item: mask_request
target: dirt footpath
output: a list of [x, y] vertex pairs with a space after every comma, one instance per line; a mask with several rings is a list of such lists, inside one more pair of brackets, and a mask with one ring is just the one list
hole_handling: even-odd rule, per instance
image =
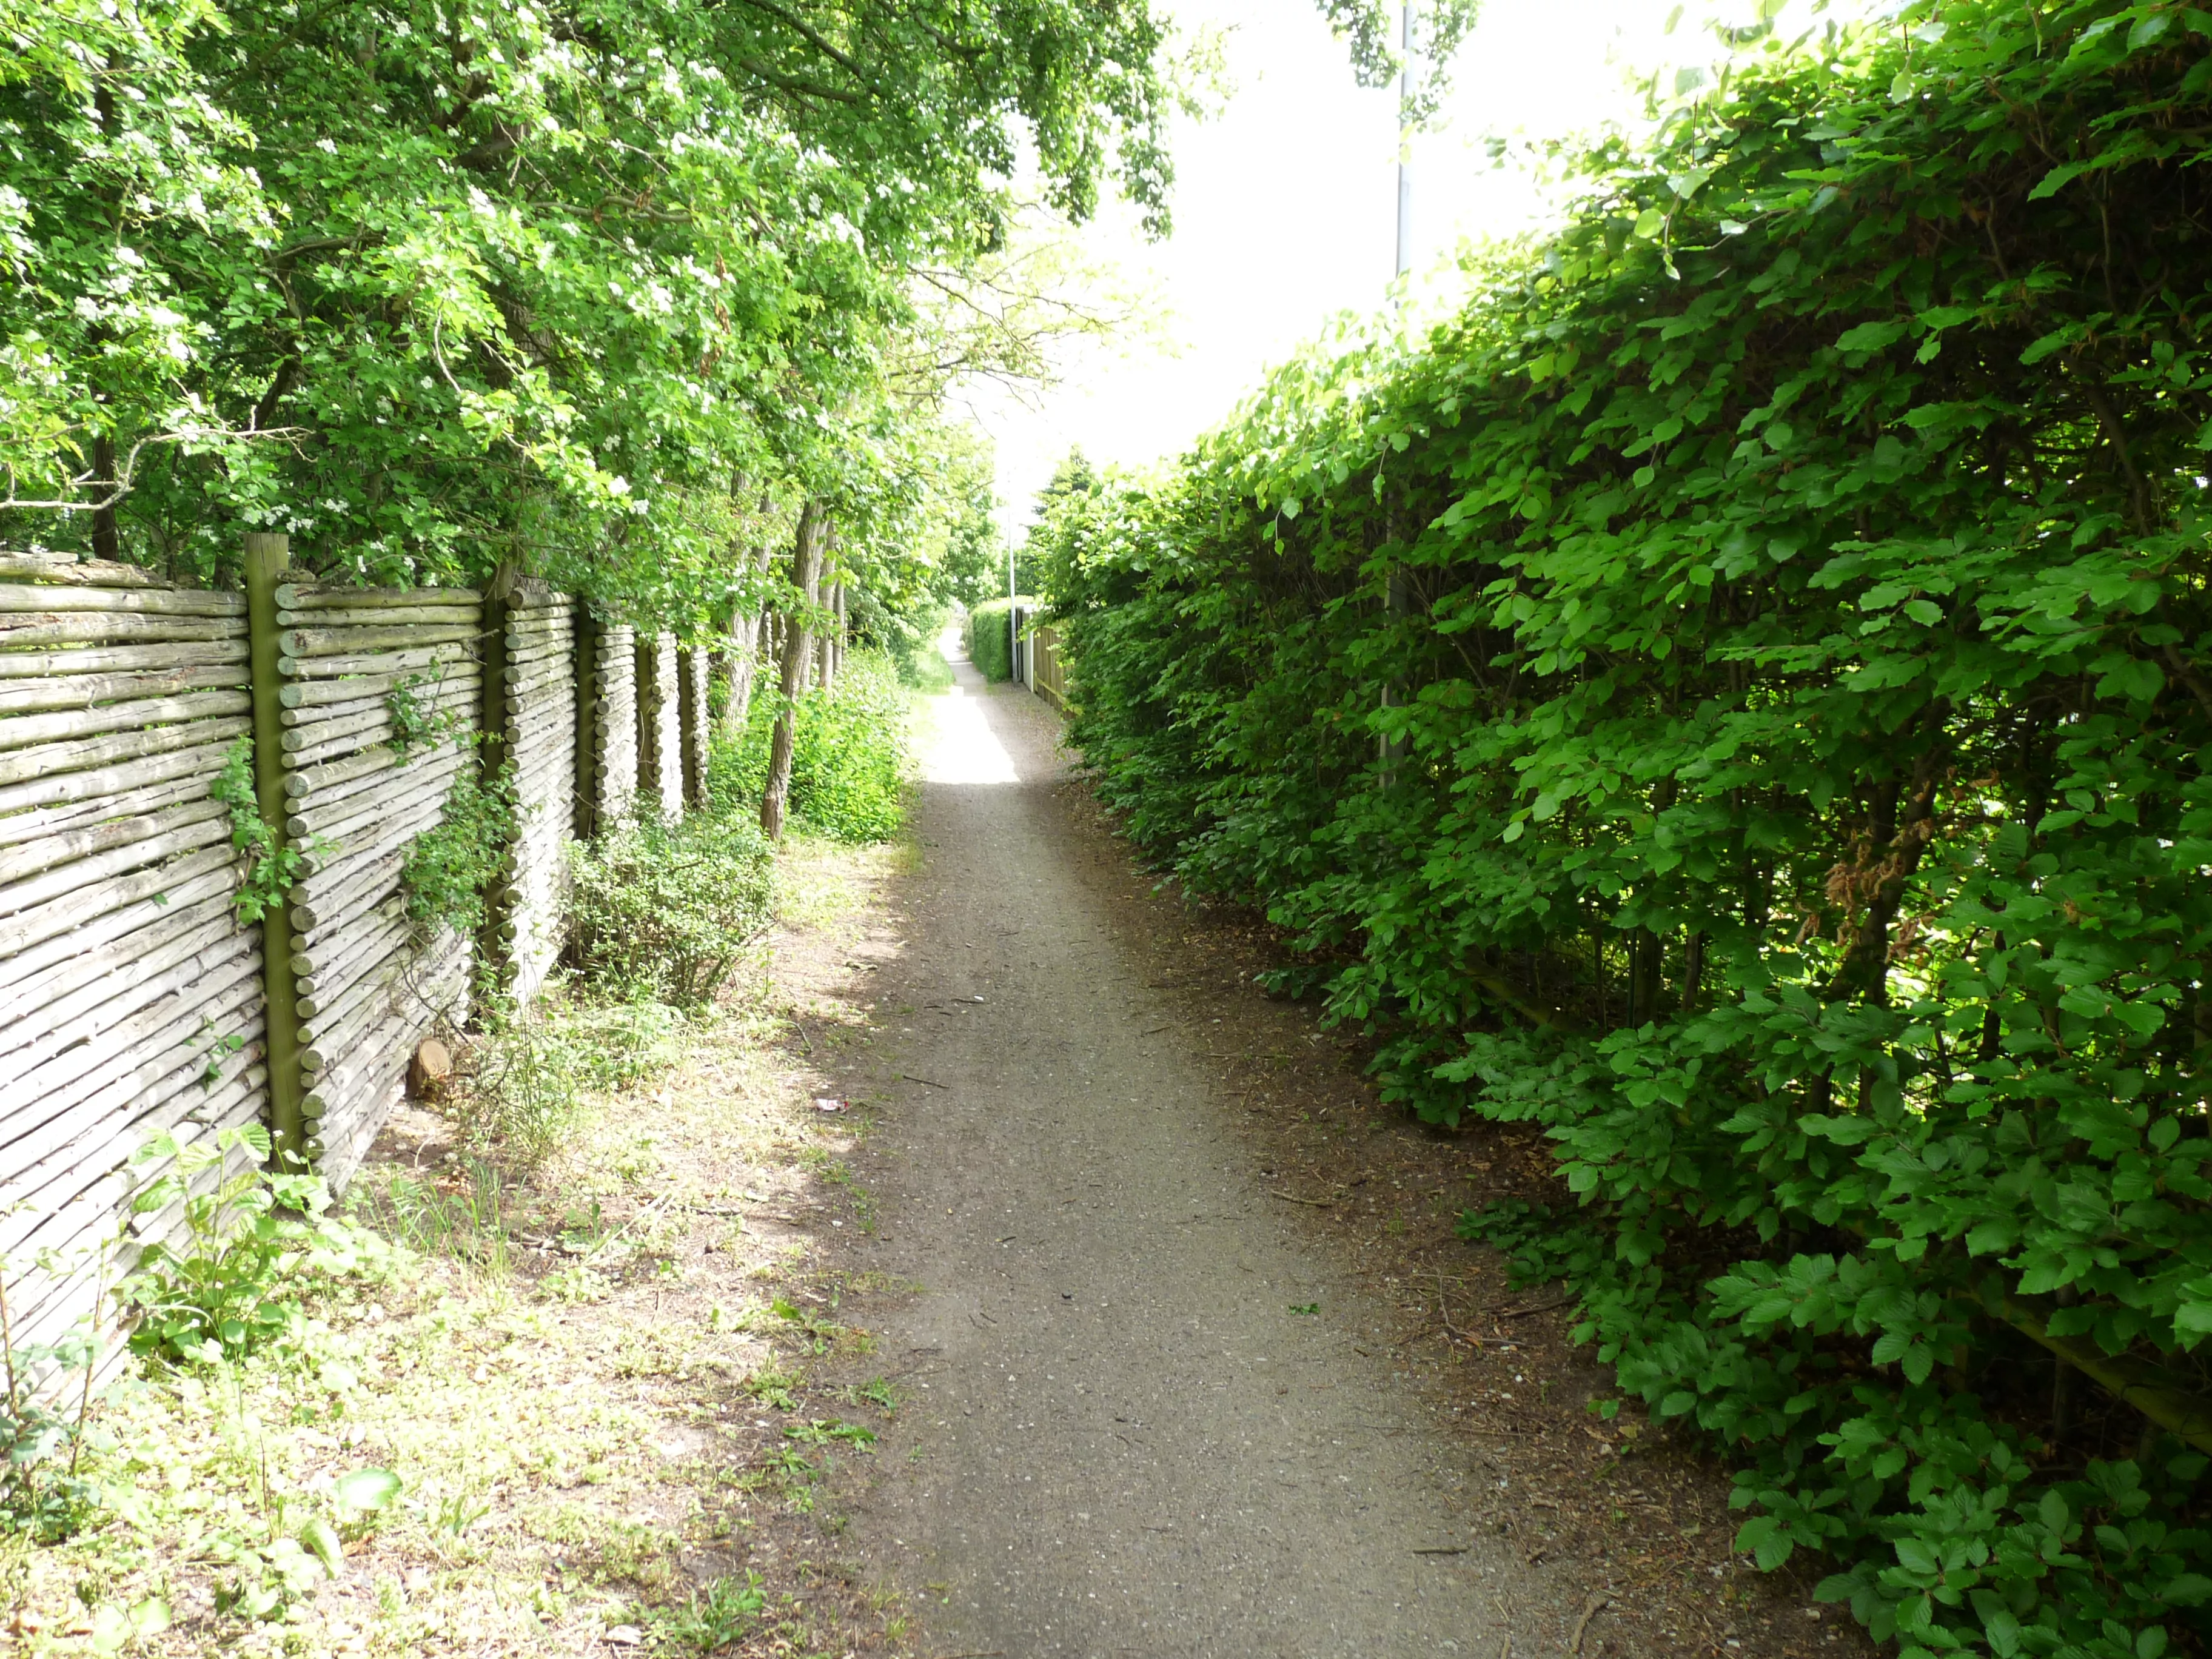
[[846, 1085], [882, 1114], [872, 1138], [875, 1233], [854, 1243], [853, 1263], [919, 1288], [872, 1314], [879, 1365], [897, 1381], [914, 1438], [856, 1510], [842, 1551], [915, 1594], [933, 1654], [1357, 1656], [1565, 1652], [1589, 1588], [1537, 1570], [1492, 1527], [1474, 1531], [1468, 1487], [1499, 1481], [1392, 1383], [1400, 1319], [1316, 1239], [1292, 1194], [1244, 1147], [1212, 1063], [1221, 1058], [1130, 929], [1129, 869], [1072, 816], [1055, 716], [1026, 693], [988, 691], [965, 663], [939, 726], [915, 826], [923, 850], [869, 978], [875, 1042], [853, 1062]]

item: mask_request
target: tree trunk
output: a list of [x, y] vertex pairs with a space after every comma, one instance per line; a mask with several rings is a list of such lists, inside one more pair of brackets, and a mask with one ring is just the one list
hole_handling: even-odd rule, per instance
[[[785, 826], [793, 762], [795, 705], [805, 687], [813, 641], [799, 617], [786, 617], [780, 682], [781, 702], [772, 739], [768, 776], [761, 811], [761, 828], [772, 839], [780, 840]], [[810, 498], [802, 511], [794, 539], [793, 579], [809, 610], [817, 605], [827, 514], [818, 500]]]
[[[769, 632], [769, 613], [764, 605], [753, 611], [739, 611], [733, 620], [732, 634], [731, 694], [725, 716], [725, 734], [732, 741], [741, 738], [746, 727], [751, 696]], [[764, 543], [752, 557], [753, 574], [756, 578], [764, 576], [773, 558], [773, 548]]]

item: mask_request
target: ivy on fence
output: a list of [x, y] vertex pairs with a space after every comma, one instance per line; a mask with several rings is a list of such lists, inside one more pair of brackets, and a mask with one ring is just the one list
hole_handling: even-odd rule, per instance
[[440, 822], [416, 836], [409, 847], [399, 878], [407, 916], [420, 939], [427, 939], [442, 926], [464, 937], [477, 937], [486, 924], [486, 891], [508, 861], [518, 822], [516, 792], [510, 769], [484, 780], [465, 769], [449, 787]]
[[228, 808], [234, 848], [240, 857], [240, 884], [232, 904], [241, 924], [257, 924], [282, 903], [307, 870], [308, 857], [323, 849], [323, 843], [313, 836], [297, 844], [281, 844], [262, 814], [256, 787], [252, 735], [242, 736], [226, 751], [222, 769], [209, 787], [209, 796]]

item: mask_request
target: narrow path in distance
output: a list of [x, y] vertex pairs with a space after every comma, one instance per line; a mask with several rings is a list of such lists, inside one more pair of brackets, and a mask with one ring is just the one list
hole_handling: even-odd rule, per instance
[[1540, 1576], [1507, 1541], [1473, 1529], [1464, 1483], [1486, 1475], [1394, 1385], [1386, 1311], [1297, 1220], [1231, 1131], [1237, 1103], [1213, 1084], [1202, 1036], [1179, 1021], [1178, 995], [1136, 964], [1126, 852], [1077, 823], [1054, 713], [1023, 690], [988, 689], [963, 660], [941, 713], [914, 825], [923, 856], [891, 896], [906, 946], [871, 975], [876, 1044], [853, 1060], [846, 1086], [883, 1108], [866, 1162], [878, 1230], [854, 1245], [853, 1264], [921, 1287], [872, 1317], [880, 1368], [896, 1376], [911, 1441], [886, 1442], [878, 1484], [855, 1511], [847, 1554], [913, 1595], [933, 1653], [1295, 1659], [1444, 1654], [1553, 1657], [1566, 1651], [1583, 1589]]

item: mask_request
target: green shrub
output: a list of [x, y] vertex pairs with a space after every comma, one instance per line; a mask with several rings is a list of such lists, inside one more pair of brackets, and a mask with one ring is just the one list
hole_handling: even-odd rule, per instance
[[1581, 1206], [1575, 1224], [1499, 1210], [1468, 1219], [1534, 1275], [1564, 1273], [1590, 1340], [1632, 1401], [1737, 1461], [1738, 1547], [1770, 1568], [1808, 1548], [1834, 1563], [1822, 1589], [1911, 1659], [1940, 1652], [2098, 1659], [2202, 1652], [2212, 1633], [2212, 592], [2204, 461], [2212, 374], [2212, 251], [2195, 181], [2212, 112], [2212, 69], [2197, 14], [2094, 3], [1910, 5], [1894, 27], [1737, 66], [1723, 98], [1671, 114], [1649, 154], [1611, 140], [1581, 158], [1588, 198], [1547, 245], [1493, 261], [1477, 301], [1424, 338], [1294, 362], [1158, 487], [1109, 487], [1048, 528], [1054, 589], [1082, 677], [1073, 734], [1126, 825], [1194, 889], [1254, 902], [1295, 940], [1333, 1015], [1371, 1030], [1388, 1096], [1436, 1121], [1478, 1116], [1540, 1126]]
[[1041, 600], [1023, 595], [1016, 599], [998, 599], [979, 604], [969, 611], [966, 628], [966, 645], [971, 661], [987, 680], [1000, 683], [1012, 678], [1009, 613], [1017, 605], [1031, 612], [1041, 607]]
[[[799, 699], [795, 715], [789, 806], [793, 816], [820, 832], [849, 842], [878, 841], [895, 836], [902, 820], [904, 787], [910, 754], [913, 695], [902, 684], [896, 664], [887, 653], [854, 651], [829, 692], [813, 691]], [[710, 765], [708, 791], [714, 811], [736, 818], [757, 811], [764, 787], [777, 700], [771, 695], [757, 701], [745, 736], [736, 744], [717, 746]]]
[[617, 825], [592, 842], [572, 849], [568, 955], [588, 984], [624, 1000], [653, 998], [683, 1009], [710, 1004], [768, 921], [772, 896], [772, 849], [757, 826], [741, 813], [708, 811], [670, 826], [652, 819]]

